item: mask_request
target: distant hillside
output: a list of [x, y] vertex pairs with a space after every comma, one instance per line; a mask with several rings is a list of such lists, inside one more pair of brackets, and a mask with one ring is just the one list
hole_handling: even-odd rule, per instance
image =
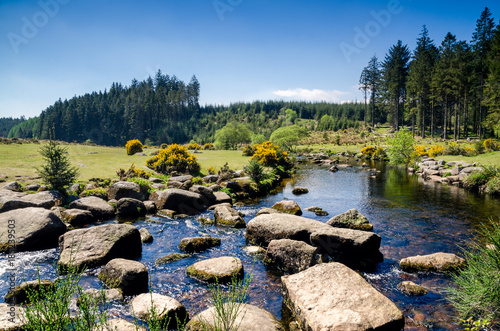
[[124, 145], [127, 140], [138, 139], [149, 144], [174, 143], [182, 143], [194, 140], [199, 143], [213, 142], [215, 131], [231, 121], [243, 122], [254, 132], [268, 136], [285, 122], [285, 110], [292, 109], [297, 113], [298, 118], [319, 120], [323, 118], [321, 129], [342, 129], [357, 125], [358, 121], [363, 119], [364, 106], [358, 103], [350, 104], [341, 104], [274, 101], [232, 104], [228, 106], [199, 106], [200, 84], [194, 75], [188, 85], [175, 76], [163, 75], [159, 70], [155, 77], [139, 82], [134, 79], [129, 87], [118, 83], [113, 83], [109, 91], [95, 92], [63, 101], [59, 100], [42, 112], [39, 117], [20, 121], [11, 126], [8, 137], [49, 139], [49, 129], [55, 128], [55, 139], [71, 142], [80, 142], [91, 141], [101, 145]]
[[25, 121], [26, 121], [24, 117], [14, 119], [11, 117], [7, 118], [0, 118], [0, 137], [8, 137], [8, 135], [11, 129], [15, 126]]

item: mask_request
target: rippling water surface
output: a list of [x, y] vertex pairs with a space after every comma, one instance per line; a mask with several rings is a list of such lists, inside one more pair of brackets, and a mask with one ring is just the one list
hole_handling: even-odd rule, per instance
[[[386, 259], [372, 272], [363, 274], [369, 282], [399, 306], [406, 318], [406, 330], [451, 330], [457, 328], [453, 309], [444, 301], [443, 289], [449, 285], [449, 277], [433, 274], [412, 274], [401, 272], [398, 267], [398, 261], [404, 257], [420, 254], [428, 254], [441, 251], [455, 253], [460, 253], [459, 246], [473, 240], [478, 225], [489, 217], [500, 215], [500, 205], [497, 200], [475, 196], [458, 188], [437, 183], [425, 182], [419, 178], [407, 174], [403, 169], [382, 164], [371, 164], [380, 171], [374, 179], [373, 172], [354, 163], [354, 167], [343, 168], [336, 173], [330, 173], [326, 167], [314, 165], [302, 165], [294, 179], [284, 182], [279, 193], [269, 196], [253, 205], [236, 208], [246, 215], [245, 220], [250, 221], [261, 207], [269, 207], [276, 202], [285, 199], [296, 200], [303, 210], [311, 206], [318, 206], [333, 216], [355, 208], [367, 217], [374, 226], [374, 232], [382, 237], [381, 251]], [[246, 272], [253, 270], [253, 279], [250, 289], [249, 302], [267, 310], [280, 319], [282, 302], [280, 277], [267, 271], [262, 262], [245, 253], [242, 249], [245, 245], [245, 230], [200, 225], [194, 217], [181, 220], [174, 220], [158, 217], [152, 217], [133, 223], [139, 228], [147, 228], [155, 238], [153, 243], [143, 245], [143, 252], [140, 261], [145, 264], [151, 277], [152, 291], [172, 296], [184, 304], [192, 316], [208, 306], [208, 289], [205, 285], [186, 276], [185, 270], [187, 266], [201, 259], [229, 255], [239, 257], [243, 262]], [[35, 279], [39, 270], [42, 279], [52, 279], [56, 277], [55, 265], [59, 252], [57, 248], [43, 251], [16, 254], [17, 271], [17, 282]], [[191, 258], [160, 266], [155, 265], [154, 261], [160, 257], [178, 251], [177, 245], [183, 237], [206, 235], [222, 238], [222, 245], [195, 255]], [[404, 280], [411, 280], [430, 289], [430, 293], [422, 297], [408, 297], [396, 289], [397, 284]], [[6, 269], [7, 257], [0, 254], [0, 289], [1, 303], [8, 289], [8, 282]], [[100, 287], [102, 283], [96, 278], [100, 268], [87, 271], [82, 280], [83, 288]], [[114, 305], [111, 311], [114, 316], [132, 318], [126, 305]], [[310, 193], [295, 197], [291, 192], [294, 186], [308, 187]], [[326, 222], [330, 217], [320, 217], [305, 210], [303, 216]], [[213, 217], [211, 211], [200, 216]]]

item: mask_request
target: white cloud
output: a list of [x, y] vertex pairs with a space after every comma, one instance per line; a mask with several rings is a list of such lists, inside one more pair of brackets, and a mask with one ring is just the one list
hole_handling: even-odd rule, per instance
[[318, 101], [335, 102], [333, 103], [341, 102], [347, 99], [352, 99], [352, 93], [343, 91], [335, 90], [307, 89], [299, 88], [294, 89], [280, 90], [273, 91], [273, 94], [283, 98], [299, 100], [304, 101]]

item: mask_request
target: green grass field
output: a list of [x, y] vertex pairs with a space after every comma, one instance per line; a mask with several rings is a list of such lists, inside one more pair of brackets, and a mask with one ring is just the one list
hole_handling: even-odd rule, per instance
[[[121, 168], [126, 170], [134, 163], [136, 167], [147, 170], [145, 165], [146, 161], [150, 156], [127, 156], [124, 147], [114, 147], [92, 146], [69, 144], [68, 146], [68, 156], [72, 164], [77, 167], [80, 173], [79, 182], [86, 182], [91, 178], [105, 178], [118, 179], [116, 172]], [[22, 183], [40, 183], [40, 179], [36, 172], [36, 168], [40, 166], [43, 162], [39, 152], [41, 144], [0, 144], [0, 181], [5, 181], [7, 182], [16, 180]], [[249, 158], [242, 156], [241, 151], [201, 151], [195, 154], [202, 167], [201, 172], [207, 174], [207, 168], [211, 166], [218, 170], [227, 162], [230, 168], [234, 170], [242, 169], [248, 162]], [[147, 155], [157, 150], [151, 149], [145, 149], [144, 152]]]

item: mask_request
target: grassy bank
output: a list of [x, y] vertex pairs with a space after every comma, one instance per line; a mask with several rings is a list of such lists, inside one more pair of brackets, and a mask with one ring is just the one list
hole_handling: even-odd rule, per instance
[[[78, 168], [80, 172], [79, 181], [84, 182], [91, 178], [117, 178], [116, 172], [121, 168], [127, 169], [134, 163], [136, 167], [146, 170], [145, 163], [150, 156], [139, 156], [135, 155], [131, 156], [126, 155], [125, 147], [114, 147], [92, 146], [69, 144], [68, 146], [68, 156], [72, 164]], [[16, 180], [23, 183], [39, 183], [40, 181], [36, 172], [36, 168], [40, 166], [43, 161], [39, 153], [41, 144], [31, 144], [0, 144], [0, 181], [11, 181]], [[230, 168], [237, 170], [242, 169], [248, 162], [248, 157], [242, 156], [241, 151], [202, 151], [196, 155], [201, 165], [201, 173], [207, 173], [207, 168], [211, 166], [218, 170], [227, 162]], [[147, 155], [157, 150], [151, 149], [145, 149], [144, 152]]]

